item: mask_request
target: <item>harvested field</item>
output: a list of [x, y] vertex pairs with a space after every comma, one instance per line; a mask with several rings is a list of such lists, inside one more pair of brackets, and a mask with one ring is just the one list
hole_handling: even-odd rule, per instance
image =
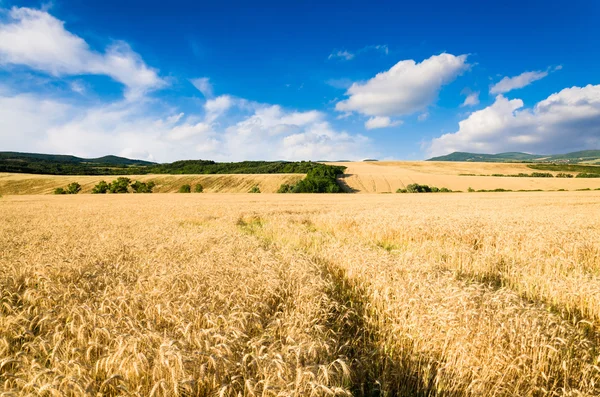
[[[531, 173], [537, 171], [528, 168], [526, 164], [514, 163], [483, 163], [461, 162], [383, 162], [353, 162], [327, 163], [346, 166], [345, 176], [341, 180], [347, 190], [359, 193], [376, 193], [393, 192], [410, 184], [416, 183], [448, 188], [454, 190], [466, 191], [470, 187], [476, 190], [491, 190], [499, 188], [511, 190], [572, 190], [588, 188], [593, 189], [600, 188], [600, 180], [577, 178], [570, 179], [560, 178], [521, 178], [482, 176], [464, 176], [459, 174], [474, 174], [479, 175]], [[555, 175], [559, 172], [551, 172]]]
[[147, 195], [3, 196], [0, 203], [0, 395], [229, 396], [600, 396], [600, 192], [377, 195]]
[[[294, 184], [306, 175], [299, 174], [219, 174], [217, 175], [155, 175], [127, 176], [128, 178], [142, 182], [154, 181], [156, 185], [154, 192], [161, 193], [177, 192], [183, 184], [202, 184], [206, 193], [247, 193], [249, 189], [258, 184], [261, 192], [270, 193], [275, 193], [282, 183]], [[104, 180], [109, 183], [119, 176], [65, 176], [43, 175], [0, 173], [0, 195], [39, 194], [51, 194], [57, 187], [64, 187], [73, 182], [79, 182], [82, 187], [81, 193], [90, 193], [93, 188], [99, 181]]]

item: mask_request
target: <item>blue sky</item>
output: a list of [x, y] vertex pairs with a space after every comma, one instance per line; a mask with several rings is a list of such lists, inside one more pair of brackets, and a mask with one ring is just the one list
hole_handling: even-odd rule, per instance
[[282, 2], [112, 1], [94, 2], [79, 0], [46, 2], [0, 0], [0, 150], [65, 153], [91, 157], [112, 154], [162, 161], [195, 158], [224, 160], [267, 159], [422, 159], [458, 150], [482, 152], [520, 151], [550, 153], [600, 148], [600, 54], [598, 50], [600, 6], [593, 0], [551, 1], [458, 1], [388, 2], [330, 1], [325, 4], [304, 1]]

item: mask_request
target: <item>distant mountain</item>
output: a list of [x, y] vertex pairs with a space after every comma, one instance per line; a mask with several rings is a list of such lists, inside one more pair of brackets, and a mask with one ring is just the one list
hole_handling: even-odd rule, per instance
[[572, 164], [583, 163], [595, 163], [600, 162], [600, 150], [587, 150], [564, 154], [552, 155], [540, 155], [517, 152], [510, 152], [495, 154], [485, 154], [462, 152], [454, 152], [450, 154], [429, 159], [426, 161], [443, 161], [466, 162], [515, 162], [568, 163]]
[[110, 155], [98, 158], [93, 158], [87, 159], [69, 155], [40, 154], [34, 153], [6, 152], [0, 152], [0, 161], [5, 162], [9, 161], [20, 162], [47, 162], [56, 163], [83, 164], [107, 166], [144, 166], [157, 164], [152, 162], [141, 160], [136, 160]]

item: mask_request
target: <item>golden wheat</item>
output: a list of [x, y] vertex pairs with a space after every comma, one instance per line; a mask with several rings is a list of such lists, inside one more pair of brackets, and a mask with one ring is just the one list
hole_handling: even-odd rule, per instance
[[599, 396], [600, 392], [600, 196], [597, 192], [407, 195], [208, 195], [12, 196], [0, 198], [0, 395], [264, 396], [393, 395], [410, 396]]

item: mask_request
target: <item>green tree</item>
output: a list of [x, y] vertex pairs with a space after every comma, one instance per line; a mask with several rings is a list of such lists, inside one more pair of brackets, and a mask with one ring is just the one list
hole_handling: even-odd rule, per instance
[[67, 194], [76, 194], [80, 192], [81, 190], [81, 185], [75, 181], [67, 186], [66, 191]]
[[94, 186], [91, 193], [94, 194], [105, 194], [109, 191], [109, 187], [110, 185], [105, 181], [103, 180], [98, 183], [98, 184]]
[[59, 187], [54, 190], [54, 194], [56, 194], [61, 195], [66, 194], [66, 191], [62, 188]]
[[120, 177], [115, 180], [109, 184], [109, 189], [110, 193], [128, 193], [128, 188], [131, 182], [130, 178], [124, 177]]
[[194, 192], [197, 193], [202, 193], [203, 191], [203, 186], [200, 184], [196, 184], [194, 188]]
[[132, 187], [134, 193], [152, 193], [153, 188], [155, 187], [155, 183], [151, 181], [146, 183], [137, 181], [135, 181], [135, 182], [131, 184], [131, 189]]
[[289, 193], [293, 192], [294, 186], [292, 185], [286, 184], [282, 184], [277, 191], [277, 193]]
[[185, 184], [181, 186], [179, 190], [179, 193], [190, 193], [191, 191], [191, 186], [189, 184]]
[[254, 185], [249, 191], [249, 193], [261, 193], [261, 191], [258, 185]]

